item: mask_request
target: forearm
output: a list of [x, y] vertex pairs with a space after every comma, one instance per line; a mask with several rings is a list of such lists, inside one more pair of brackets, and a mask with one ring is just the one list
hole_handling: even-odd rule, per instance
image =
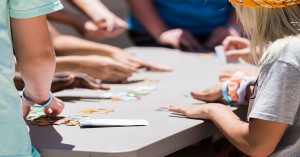
[[18, 61], [18, 66], [19, 71], [24, 79], [25, 85], [26, 90], [28, 91], [30, 95], [34, 96], [34, 100], [37, 102], [42, 102], [48, 99], [49, 97], [49, 93], [53, 76], [55, 67], [55, 57], [54, 52], [53, 50], [49, 50], [43, 55], [39, 55], [28, 57], [25, 55], [19, 55], [18, 57], [26, 60], [28, 61]]
[[102, 2], [98, 0], [87, 0], [89, 1], [83, 0], [72, 0], [73, 3], [79, 8], [94, 21], [98, 21], [102, 19], [102, 16], [113, 16], [113, 13], [109, 10], [108, 10], [106, 6], [104, 6]]
[[81, 68], [82, 60], [80, 56], [62, 56], [60, 57], [56, 57], [56, 67], [55, 72], [64, 72], [68, 71], [73, 72], [81, 72]]
[[156, 10], [156, 9], [152, 1], [153, 0], [127, 0], [129, 6], [134, 15], [137, 17], [142, 24], [150, 33], [153, 37], [157, 39], [160, 35], [162, 33], [168, 30], [169, 29]]
[[112, 46], [104, 44], [102, 44], [86, 40], [71, 36], [65, 35], [61, 35], [53, 39], [53, 43], [56, 53], [58, 56], [77, 55], [82, 55], [80, 56], [89, 55], [94, 55], [109, 56], [109, 57], [113, 56], [113, 53], [112, 53], [114, 49], [119, 49], [119, 48]]
[[47, 17], [43, 16], [22, 20], [18, 19], [11, 19], [12, 27], [12, 31], [14, 46], [14, 50], [17, 62], [18, 68], [20, 72], [25, 83], [25, 87], [27, 92], [26, 94], [33, 97], [36, 103], [43, 102], [49, 98], [49, 93], [55, 67], [55, 56], [54, 51], [52, 47], [47, 27], [46, 18]]
[[74, 26], [76, 29], [80, 30], [83, 25], [84, 25], [85, 21], [89, 21], [88, 20], [84, 15], [75, 14], [65, 10], [59, 10], [61, 11], [54, 12], [47, 15], [47, 17], [48, 19], [64, 23], [70, 25]]
[[254, 152], [259, 153], [260, 150], [256, 149], [259, 147], [260, 143], [257, 143], [256, 138], [252, 136], [252, 135], [249, 128], [249, 123], [247, 123], [243, 121], [237, 116], [227, 107], [223, 105], [219, 104], [213, 106], [209, 113], [211, 119], [227, 139], [236, 147], [243, 152], [248, 155], [253, 155]]

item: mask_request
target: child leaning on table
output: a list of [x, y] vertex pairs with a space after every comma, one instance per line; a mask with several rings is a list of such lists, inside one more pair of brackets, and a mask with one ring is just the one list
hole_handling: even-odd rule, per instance
[[[201, 105], [177, 106], [169, 106], [170, 111], [178, 112], [185, 115], [190, 118], [208, 119], [213, 121], [227, 139], [237, 148], [244, 153], [250, 156], [264, 156], [293, 157], [300, 156], [300, 133], [300, 111], [299, 107], [300, 101], [300, 23], [300, 0], [262, 0], [230, 0], [235, 7], [245, 29], [251, 39], [251, 52], [255, 52], [259, 47], [260, 51], [253, 54], [255, 60], [261, 67], [260, 73], [251, 96], [248, 110], [247, 121], [243, 121], [230, 110], [227, 106], [216, 103], [209, 103]], [[211, 92], [210, 96], [217, 95], [220, 101], [223, 92], [224, 99], [230, 101], [230, 96], [229, 88], [223, 84], [223, 89], [219, 86], [203, 92]]]
[[[22, 114], [22, 107], [23, 105], [23, 116], [27, 115], [30, 109], [30, 105], [34, 107], [44, 107], [45, 113], [51, 116], [56, 116], [61, 112], [64, 106], [62, 101], [52, 96], [50, 89], [55, 67], [55, 55], [50, 41], [45, 14], [58, 10], [63, 8], [59, 0], [2, 0], [0, 3], [0, 48], [1, 55], [0, 60], [0, 132], [0, 156], [29, 157], [36, 157], [40, 154], [31, 146], [30, 138]], [[25, 82], [25, 86], [23, 94], [22, 106], [20, 97], [13, 83], [14, 71], [14, 53], [15, 55], [19, 70]]]

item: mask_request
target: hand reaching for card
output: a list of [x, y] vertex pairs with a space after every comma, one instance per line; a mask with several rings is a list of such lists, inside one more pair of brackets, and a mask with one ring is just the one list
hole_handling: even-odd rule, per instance
[[201, 92], [191, 92], [191, 94], [193, 98], [207, 102], [219, 102], [222, 97], [222, 83], [220, 83], [212, 87], [206, 89]]
[[44, 109], [44, 113], [49, 116], [52, 117], [54, 117], [58, 115], [62, 112], [64, 108], [64, 104], [63, 101], [62, 101], [59, 99], [55, 97], [53, 97], [53, 99], [51, 103], [47, 106]]
[[[63, 110], [64, 109], [64, 105], [63, 101], [62, 101], [59, 99], [53, 96], [53, 99], [51, 103], [44, 108], [44, 113], [49, 116], [52, 117], [59, 115]], [[27, 105], [23, 99], [22, 98], [22, 102], [23, 116], [24, 118], [29, 114], [30, 110], [30, 106], [28, 104]]]

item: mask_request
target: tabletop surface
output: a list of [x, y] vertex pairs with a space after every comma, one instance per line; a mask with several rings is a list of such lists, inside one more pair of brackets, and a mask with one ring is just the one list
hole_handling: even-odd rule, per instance
[[105, 91], [98, 90], [94, 91], [90, 90], [79, 89], [63, 91], [55, 94], [60, 98], [64, 100], [66, 105], [62, 115], [77, 115], [79, 111], [88, 108], [93, 108], [97, 109], [102, 108], [115, 110], [114, 112], [106, 114], [93, 113], [90, 117], [94, 118], [139, 119], [144, 119], [149, 122], [150, 126], [128, 127], [81, 128], [78, 126], [63, 126], [65, 125], [41, 127], [30, 125], [30, 134], [33, 144], [41, 153], [45, 157], [57, 157], [61, 156], [66, 157], [94, 157], [98, 156], [109, 157], [128, 156], [133, 157], [137, 156], [144, 157], [149, 157], [164, 156], [197, 142], [218, 132], [212, 122], [199, 120], [189, 119], [167, 112], [159, 112], [155, 110], [162, 106], [192, 104], [202, 102], [184, 96], [182, 96], [192, 90], [200, 91], [218, 82], [218, 74], [223, 70], [231, 65], [222, 65], [214, 55], [200, 55], [192, 53], [184, 53], [174, 50], [162, 48], [133, 48], [126, 49], [127, 52], [136, 54], [141, 59], [171, 66], [175, 70], [171, 72], [162, 73], [158, 72], [146, 72], [144, 71], [134, 75], [133, 78], [159, 79], [159, 82], [149, 83], [142, 82], [129, 84], [117, 84], [111, 85], [111, 92], [117, 93], [126, 91], [126, 87], [143, 85], [150, 86], [156, 86], [157, 90], [137, 101], [115, 101], [100, 99], [96, 98]]

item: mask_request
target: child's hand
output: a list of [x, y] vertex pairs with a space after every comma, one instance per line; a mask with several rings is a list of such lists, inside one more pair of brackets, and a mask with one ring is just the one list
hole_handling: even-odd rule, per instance
[[158, 42], [161, 44], [165, 45], [169, 45], [176, 49], [183, 49], [185, 50], [194, 52], [203, 50], [204, 49], [203, 47], [195, 38], [189, 31], [181, 29], [171, 29], [160, 34], [160, 35], [158, 38]]
[[250, 42], [248, 39], [240, 37], [228, 36], [228, 37], [224, 39], [223, 43], [224, 49], [226, 53], [226, 57], [229, 59], [235, 60], [239, 58], [241, 58], [246, 61], [250, 63], [252, 62], [251, 57], [250, 46]]
[[220, 104], [203, 104], [199, 105], [193, 105], [175, 106], [171, 106], [168, 108], [170, 111], [179, 113], [189, 118], [204, 119], [210, 119], [210, 115], [209, 114], [211, 109]]
[[206, 89], [201, 92], [191, 92], [191, 94], [193, 98], [207, 102], [216, 102], [220, 101], [220, 100], [222, 97], [222, 83], [220, 83], [212, 87]]
[[109, 90], [110, 88], [109, 86], [103, 85], [102, 85], [100, 80], [94, 78], [88, 75], [83, 73], [71, 72], [58, 72], [60, 73], [55, 73], [54, 76], [52, 83], [51, 90], [53, 92], [55, 92], [67, 89], [79, 88], [94, 89]]
[[[53, 97], [53, 99], [51, 103], [47, 106], [44, 109], [44, 113], [47, 115], [52, 117], [55, 116], [59, 115], [62, 111], [64, 107], [64, 103], [59, 99], [55, 97]], [[24, 118], [29, 114], [30, 110], [30, 106], [28, 104], [27, 105], [23, 99], [22, 100], [22, 104], [23, 116]]]
[[169, 67], [164, 65], [160, 65], [153, 63], [151, 63], [144, 61], [141, 60], [132, 55], [125, 52], [121, 49], [117, 48], [113, 48], [111, 52], [111, 57], [115, 60], [126, 65], [136, 69], [136, 70], [139, 68], [146, 68], [147, 70], [154, 71], [167, 72], [172, 71], [172, 68]]
[[26, 104], [24, 100], [22, 98], [21, 104], [22, 102], [22, 104], [23, 118], [27, 117], [28, 113], [29, 115], [30, 110], [30, 106]]
[[230, 36], [235, 37], [240, 37], [239, 32], [238, 32], [234, 29], [221, 26], [216, 28], [212, 31], [212, 32], [207, 40], [206, 44], [205, 42], [205, 47], [209, 49], [209, 50], [214, 48], [216, 46], [222, 44], [222, 41], [228, 37]]
[[63, 101], [62, 101], [59, 99], [53, 96], [53, 99], [51, 103], [44, 108], [44, 113], [49, 116], [52, 117], [54, 117], [58, 115], [62, 112], [64, 108], [64, 104]]

